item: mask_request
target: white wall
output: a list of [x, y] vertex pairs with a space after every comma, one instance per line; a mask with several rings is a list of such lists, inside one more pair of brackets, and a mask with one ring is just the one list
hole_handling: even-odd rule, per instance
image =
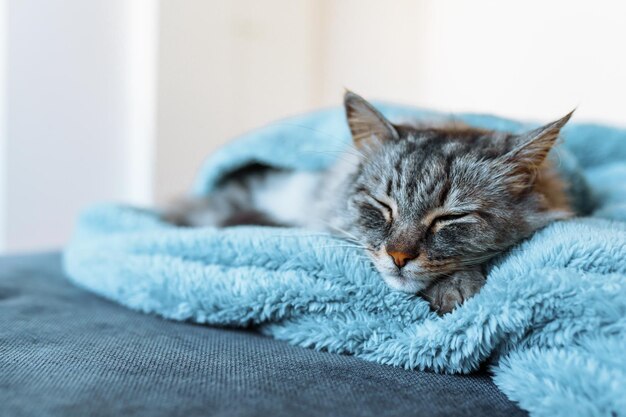
[[626, 3], [612, 0], [584, 1], [559, 0], [543, 1], [456, 0], [430, 1], [397, 0], [390, 2], [375, 0], [341, 0], [333, 2], [327, 13], [326, 38], [333, 40], [327, 44], [324, 77], [324, 103], [336, 102], [336, 92], [346, 85], [362, 94], [451, 111], [490, 112], [512, 117], [540, 119], [555, 118], [578, 106], [575, 120], [594, 120], [626, 124], [626, 79], [626, 56], [624, 52]]
[[133, 3], [123, 0], [8, 0], [7, 133], [7, 154], [5, 204], [7, 250], [12, 251], [57, 248], [63, 244], [69, 236], [79, 210], [95, 202], [110, 200], [128, 201], [145, 199], [150, 194], [143, 190], [138, 193], [132, 179], [146, 166], [133, 164], [137, 151], [132, 152], [142, 140], [134, 141], [131, 132], [145, 132], [134, 122], [150, 119], [135, 108], [141, 101], [136, 100], [132, 93], [143, 90], [132, 83], [137, 77], [132, 70], [133, 37], [131, 31]]
[[6, 208], [7, 204], [6, 187], [7, 160], [6, 147], [7, 138], [6, 123], [6, 118], [7, 108], [6, 103], [7, 99], [6, 94], [6, 68], [7, 64], [6, 60], [7, 56], [6, 46], [7, 42], [7, 30], [6, 32], [7, 23], [6, 0], [0, 0], [0, 253], [6, 250], [7, 245], [6, 226]]
[[[69, 236], [79, 209], [94, 202], [115, 200], [143, 204], [163, 203], [185, 192], [205, 156], [233, 136], [282, 117], [321, 106], [339, 105], [345, 86], [368, 97], [392, 100], [448, 111], [477, 111], [521, 118], [554, 119], [578, 105], [575, 121], [596, 120], [626, 125], [626, 56], [623, 52], [626, 28], [620, 21], [626, 14], [626, 3], [612, 0], [573, 1], [419, 0], [209, 0], [1, 0], [8, 22], [5, 58], [0, 47], [0, 133], [4, 114], [6, 135], [0, 135], [0, 244], [12, 251], [59, 247]], [[6, 69], [6, 94], [1, 93], [3, 61]]]
[[577, 106], [575, 120], [593, 120], [626, 125], [626, 109], [623, 99], [626, 95], [626, 54], [622, 53], [626, 27], [620, 21], [626, 14], [626, 3], [608, 0], [506, 2], [495, 0], [420, 0], [324, 0], [312, 1], [296, 0], [209, 2], [201, 0], [186, 0], [175, 2], [164, 1], [160, 24], [159, 93], [156, 201], [165, 201], [186, 191], [205, 154], [240, 132], [306, 109], [339, 104], [345, 86], [368, 97], [392, 100], [450, 112], [459, 111], [487, 112], [515, 118], [547, 120], [559, 117]]
[[157, 91], [159, 12], [159, 4], [157, 0], [127, 0], [125, 4], [129, 9], [129, 17], [127, 29], [129, 38], [125, 49], [127, 66], [128, 70], [125, 91], [128, 101], [128, 115], [129, 123], [127, 132], [128, 144], [125, 150], [127, 154], [127, 167], [126, 190], [128, 202], [139, 205], [148, 205], [154, 202], [155, 186], [156, 146], [157, 118]]

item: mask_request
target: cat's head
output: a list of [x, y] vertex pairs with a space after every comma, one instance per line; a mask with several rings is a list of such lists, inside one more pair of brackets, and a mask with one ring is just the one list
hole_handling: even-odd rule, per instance
[[[546, 196], [549, 181], [546, 177], [546, 157], [572, 113], [561, 119], [529, 132], [517, 135], [463, 127], [421, 128], [393, 124], [364, 99], [351, 92], [346, 92], [344, 105], [358, 158], [357, 165], [350, 180], [345, 217], [352, 226], [351, 232], [369, 251], [375, 265], [391, 288], [414, 293], [425, 288], [435, 279], [460, 270], [475, 268], [555, 219], [567, 218], [570, 214], [566, 206], [555, 207]], [[562, 189], [551, 191], [561, 194]]]

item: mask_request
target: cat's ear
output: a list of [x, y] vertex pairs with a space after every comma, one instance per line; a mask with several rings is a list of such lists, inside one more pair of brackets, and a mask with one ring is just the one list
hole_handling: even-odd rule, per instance
[[391, 123], [377, 110], [367, 101], [358, 95], [350, 91], [346, 91], [344, 98], [344, 103], [348, 124], [351, 131], [355, 146], [362, 146], [373, 139], [381, 142], [398, 139], [398, 133]]
[[559, 137], [561, 129], [569, 120], [574, 112], [574, 110], [561, 118], [531, 131], [516, 136], [514, 143], [513, 148], [505, 154], [505, 160], [511, 169], [510, 173], [519, 183], [518, 185], [525, 188], [534, 181], [535, 175]]

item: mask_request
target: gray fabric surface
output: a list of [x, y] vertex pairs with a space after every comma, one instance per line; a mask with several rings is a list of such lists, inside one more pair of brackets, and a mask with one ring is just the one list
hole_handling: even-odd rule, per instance
[[370, 363], [354, 358], [299, 348], [249, 332], [213, 328], [169, 321], [131, 311], [72, 286], [63, 276], [58, 254], [0, 258], [0, 416], [111, 416], [115, 415], [188, 416], [220, 415], [227, 416], [470, 416], [482, 415], [514, 417], [526, 414], [509, 401], [499, 392], [486, 373], [469, 376], [450, 376], [411, 371]]

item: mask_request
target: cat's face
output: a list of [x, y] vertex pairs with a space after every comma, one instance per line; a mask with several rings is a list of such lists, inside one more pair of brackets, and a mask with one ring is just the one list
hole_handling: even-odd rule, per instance
[[367, 248], [375, 265], [391, 288], [414, 293], [425, 288], [436, 278], [480, 265], [554, 219], [567, 216], [566, 212], [551, 211], [542, 195], [532, 190], [537, 171], [568, 117], [523, 135], [514, 135], [466, 128], [422, 129], [393, 125], [359, 96], [347, 92], [346, 105], [348, 119], [357, 149], [361, 156], [349, 187], [348, 209], [345, 214], [353, 225], [351, 232]]

